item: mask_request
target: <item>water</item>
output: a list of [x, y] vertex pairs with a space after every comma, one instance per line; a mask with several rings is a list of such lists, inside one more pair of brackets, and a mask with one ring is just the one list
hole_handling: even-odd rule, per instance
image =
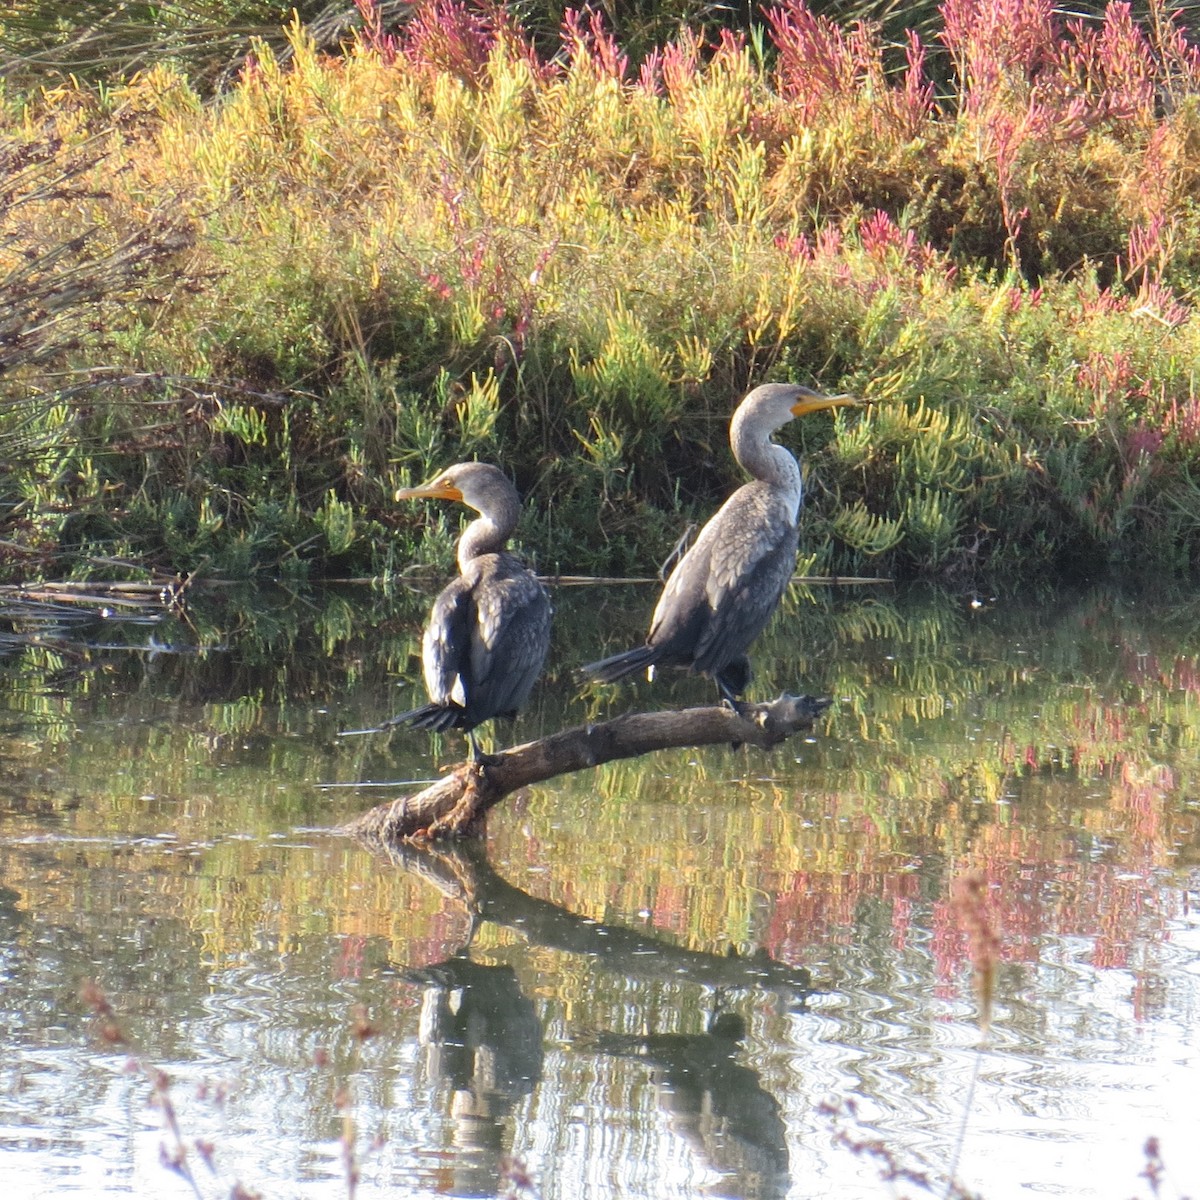
[[[428, 779], [461, 755], [462, 741], [406, 731], [340, 739], [409, 705], [425, 595], [370, 608], [349, 596], [203, 596], [185, 617], [24, 622], [0, 643], [0, 1010], [7, 1051], [0, 1062], [0, 1179], [16, 1197], [229, 1196], [235, 1183], [266, 1196], [315, 1198], [357, 1196], [766, 1197], [944, 1195], [947, 1176], [991, 1200], [1027, 1194], [1148, 1198], [1143, 1144], [1159, 1138], [1169, 1196], [1200, 1193], [1200, 1145], [1194, 1135], [1200, 955], [1200, 802], [1197, 791], [1200, 607], [1162, 590], [1150, 598], [1097, 587], [1023, 602], [881, 590], [798, 592], [757, 650], [756, 696], [801, 688], [835, 697], [819, 729], [774, 751], [676, 750], [563, 778], [508, 800], [492, 814], [486, 846], [387, 853], [339, 836], [335, 826], [398, 790], [347, 785]], [[570, 668], [627, 643], [654, 600], [637, 588], [560, 592], [551, 674], [507, 742], [624, 710], [708, 700], [705, 682], [675, 678], [582, 695]], [[1002, 937], [987, 1038], [954, 881], [972, 870], [988, 880], [986, 918]], [[109, 1032], [80, 987], [90, 979], [113, 1008]], [[197, 1190], [169, 1163], [182, 1142]]]

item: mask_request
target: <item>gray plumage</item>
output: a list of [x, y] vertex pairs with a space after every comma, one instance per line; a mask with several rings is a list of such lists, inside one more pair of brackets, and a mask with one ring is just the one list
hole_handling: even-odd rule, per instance
[[796, 416], [828, 408], [860, 404], [851, 396], [827, 396], [796, 385], [768, 384], [753, 389], [738, 406], [730, 423], [730, 442], [736, 461], [755, 478], [735, 491], [702, 530], [695, 543], [670, 574], [655, 608], [645, 645], [585, 666], [584, 672], [604, 682], [612, 682], [654, 665], [685, 667], [712, 678], [726, 701], [733, 703], [748, 686], [751, 674], [747, 650], [774, 613], [794, 570], [798, 541], [797, 521], [803, 497], [800, 467], [789, 450], [771, 441], [771, 435]]
[[[460, 574], [436, 598], [423, 637], [422, 664], [429, 703], [388, 721], [439, 731], [458, 727], [469, 734], [478, 724], [496, 717], [512, 717], [522, 707], [542, 669], [550, 642], [551, 606], [545, 590], [525, 565], [504, 548], [520, 516], [520, 501], [513, 486], [500, 470], [487, 464], [467, 463], [449, 468], [427, 484], [396, 492], [396, 499], [441, 498], [460, 501], [480, 514], [462, 533], [456, 549]], [[471, 736], [472, 753], [478, 758], [478, 747]]]

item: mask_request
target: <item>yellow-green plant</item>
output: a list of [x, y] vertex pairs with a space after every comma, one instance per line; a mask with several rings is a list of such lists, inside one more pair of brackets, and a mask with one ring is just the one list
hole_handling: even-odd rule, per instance
[[[1096, 24], [1062, 23], [1043, 5], [1015, 3], [1011, 38], [982, 0], [946, 0], [941, 10], [944, 62], [914, 33], [894, 73], [877, 32], [843, 28], [792, 0], [769, 10], [760, 37], [681, 35], [635, 64], [594, 12], [570, 17], [557, 58], [540, 51], [509, 11], [428, 0], [399, 31], [371, 22], [337, 54], [323, 51], [297, 19], [280, 54], [261, 43], [224, 92], [206, 101], [179, 68], [162, 63], [98, 90], [64, 85], [8, 106], [0, 117], [0, 268], [12, 286], [0, 307], [0, 359], [15, 346], [24, 374], [2, 377], [5, 431], [21, 448], [6, 530], [35, 557], [60, 545], [144, 555], [176, 568], [213, 554], [226, 570], [338, 562], [373, 571], [392, 561], [390, 490], [460, 456], [502, 459], [529, 497], [534, 546], [566, 568], [643, 569], [666, 554], [685, 515], [706, 513], [740, 480], [723, 429], [739, 393], [771, 377], [853, 390], [877, 402], [868, 415], [788, 432], [808, 456], [808, 546], [822, 568], [966, 575], [1133, 559], [1184, 569], [1196, 559], [1197, 333], [1190, 296], [1200, 258], [1194, 194], [1200, 59], [1180, 28], [1162, 11], [1143, 28], [1117, 7]], [[70, 182], [37, 184], [21, 157], [40, 145]], [[330, 503], [355, 509], [355, 538], [332, 556]]]

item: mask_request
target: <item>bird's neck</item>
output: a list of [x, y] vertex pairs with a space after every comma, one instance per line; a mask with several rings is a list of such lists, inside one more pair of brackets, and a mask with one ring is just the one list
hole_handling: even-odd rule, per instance
[[474, 559], [484, 554], [497, 553], [503, 550], [516, 524], [517, 513], [504, 510], [499, 512], [483, 513], [469, 524], [460, 536], [457, 547], [457, 559], [460, 573], [465, 572], [468, 564]]
[[802, 488], [801, 472], [795, 457], [784, 447], [771, 441], [771, 431], [751, 429], [735, 415], [730, 434], [732, 451], [739, 464], [755, 478], [783, 491], [798, 507]]

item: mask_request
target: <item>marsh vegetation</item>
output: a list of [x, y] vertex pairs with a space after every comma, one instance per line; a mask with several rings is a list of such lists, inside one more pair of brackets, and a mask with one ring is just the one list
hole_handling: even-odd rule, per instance
[[0, 421], [6, 469], [0, 505], [5, 570], [11, 575], [89, 573], [111, 558], [169, 571], [388, 576], [420, 556], [445, 560], [449, 545], [391, 507], [393, 489], [473, 456], [505, 463], [530, 503], [524, 542], [546, 571], [643, 572], [666, 556], [685, 518], [707, 514], [736, 478], [723, 435], [733, 400], [754, 382], [785, 377], [875, 398], [871, 412], [797, 435], [810, 475], [805, 564], [811, 570], [978, 579], [1123, 566], [1181, 572], [1194, 565], [1200, 509], [1197, 480], [1196, 155], [1200, 58], [1181, 22], [1156, 4], [1137, 19], [1125, 5], [1069, 19], [1032, 0], [1004, 6], [949, 0], [898, 44], [871, 25], [844, 27], [793, 2], [765, 10], [761, 26], [705, 37], [685, 30], [634, 58], [594, 11], [568, 14], [554, 52], [511, 11], [437, 0], [399, 26], [368, 18], [321, 47], [301, 21], [254, 47], [220, 88], [207, 87], [182, 52], [106, 78], [10, 82], [0, 107]]

